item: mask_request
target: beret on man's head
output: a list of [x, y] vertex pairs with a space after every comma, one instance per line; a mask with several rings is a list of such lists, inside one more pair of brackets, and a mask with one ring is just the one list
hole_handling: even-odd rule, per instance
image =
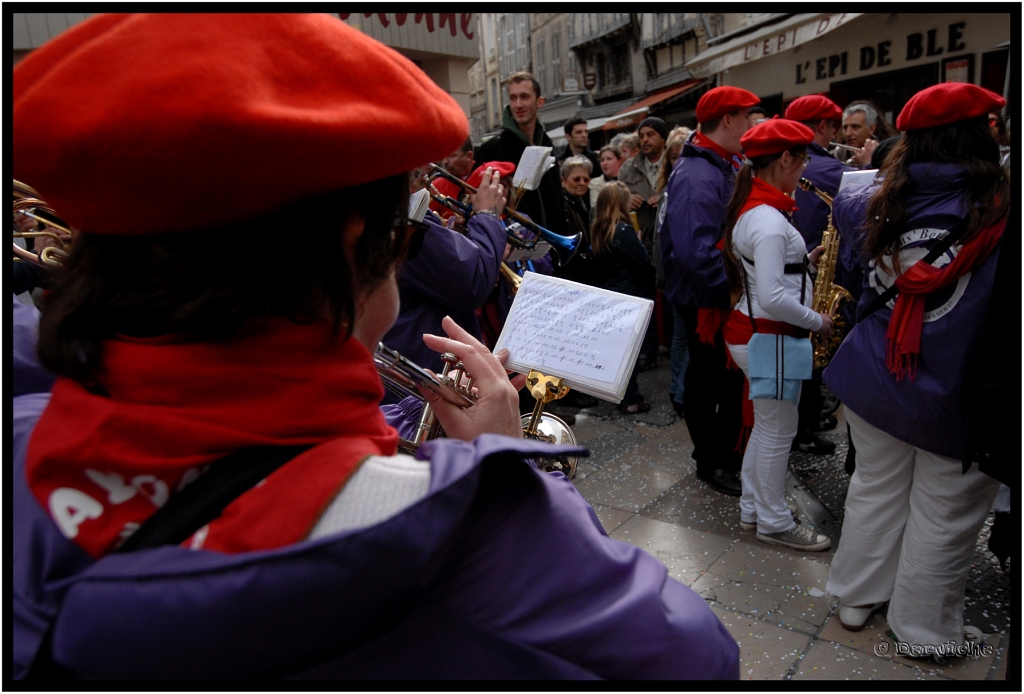
[[497, 170], [500, 177], [512, 176], [516, 170], [516, 165], [510, 162], [498, 161], [492, 161], [481, 165], [475, 169], [466, 180], [467, 184], [475, 188], [479, 188], [482, 183], [485, 170], [489, 168]]
[[663, 139], [668, 139], [669, 129], [666, 123], [663, 119], [652, 116], [644, 119], [638, 126], [638, 131], [644, 127], [650, 127], [660, 134]]
[[257, 218], [320, 194], [393, 176], [446, 155], [463, 143], [468, 133], [468, 120], [459, 105], [408, 59], [329, 14], [142, 14], [138, 15], [100, 15], [79, 24], [33, 52], [14, 68], [14, 176], [32, 186], [75, 228], [92, 233], [137, 234], [193, 230]]
[[796, 147], [809, 145], [814, 140], [814, 134], [811, 129], [799, 122], [777, 118], [765, 121], [749, 129], [741, 138], [740, 142], [746, 157], [750, 158], [784, 152]]
[[967, 83], [943, 83], [924, 89], [916, 94], [909, 100], [901, 111], [896, 122], [897, 130], [908, 131], [930, 128], [978, 117], [1003, 108], [1006, 102], [1001, 96], [989, 90]]
[[815, 94], [800, 97], [791, 102], [785, 112], [785, 119], [804, 122], [811, 121], [832, 120], [841, 121], [843, 112], [839, 106], [825, 96]]
[[760, 100], [756, 95], [744, 89], [730, 86], [714, 87], [700, 97], [696, 109], [696, 116], [699, 123], [707, 123], [730, 113], [759, 104]]

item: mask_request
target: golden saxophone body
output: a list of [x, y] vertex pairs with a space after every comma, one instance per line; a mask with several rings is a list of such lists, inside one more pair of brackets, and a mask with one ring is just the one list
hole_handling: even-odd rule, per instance
[[822, 235], [821, 245], [825, 247], [818, 260], [817, 275], [813, 288], [812, 309], [817, 312], [832, 315], [834, 321], [832, 334], [828, 339], [812, 332], [814, 368], [822, 368], [828, 364], [844, 337], [847, 329], [841, 310], [846, 302], [851, 302], [853, 298], [849, 291], [834, 282], [836, 264], [838, 260], [840, 237], [832, 222], [831, 208], [833, 197], [819, 190], [808, 179], [800, 178], [800, 188], [814, 193], [830, 207], [827, 226]]

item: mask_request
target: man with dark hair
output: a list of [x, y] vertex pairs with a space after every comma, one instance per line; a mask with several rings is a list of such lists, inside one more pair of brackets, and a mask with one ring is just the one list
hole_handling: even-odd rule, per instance
[[[547, 135], [537, 116], [538, 109], [543, 106], [545, 100], [541, 93], [539, 83], [530, 72], [521, 71], [513, 74], [510, 78], [508, 86], [509, 105], [503, 111], [502, 131], [498, 135], [482, 144], [477, 151], [477, 162], [503, 161], [518, 164], [527, 146], [540, 146], [553, 147], [553, 142]], [[555, 233], [564, 233], [564, 223], [561, 212], [562, 206], [561, 182], [557, 167], [553, 167], [544, 176], [537, 190], [525, 192], [519, 200], [517, 210], [527, 215], [537, 223]]]
[[585, 156], [592, 162], [592, 172], [596, 174], [600, 169], [600, 163], [597, 153], [588, 148], [589, 141], [586, 119], [575, 117], [566, 122], [564, 126], [564, 132], [568, 142], [564, 150], [558, 155], [557, 160], [559, 165], [571, 156]]
[[[460, 179], [465, 180], [475, 168], [474, 148], [471, 137], [467, 137], [463, 144], [441, 162], [445, 169]], [[463, 193], [463, 189], [456, 184], [442, 177], [438, 177], [432, 181], [435, 190], [442, 195], [459, 200]], [[452, 210], [436, 200], [431, 200], [430, 208], [444, 219], [448, 219], [453, 214]]]
[[[741, 151], [740, 138], [750, 128], [749, 109], [759, 103], [758, 96], [737, 87], [716, 87], [701, 97], [695, 112], [701, 129], [686, 143], [668, 184], [665, 202], [659, 211], [661, 252], [666, 275], [665, 295], [673, 306], [674, 318], [686, 325], [689, 359], [684, 378], [683, 405], [684, 418], [694, 445], [692, 456], [696, 463], [698, 477], [718, 492], [735, 496], [742, 494], [738, 474], [742, 464], [742, 411], [743, 373], [727, 368], [725, 344], [721, 335], [720, 313], [731, 308], [730, 290], [721, 250], [718, 246], [725, 228], [726, 212], [732, 194]], [[682, 367], [683, 355], [672, 352], [672, 367], [677, 373]]]

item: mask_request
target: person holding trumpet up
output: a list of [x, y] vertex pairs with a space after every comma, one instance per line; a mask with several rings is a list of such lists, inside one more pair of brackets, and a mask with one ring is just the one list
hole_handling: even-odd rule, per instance
[[506, 231], [499, 217], [506, 203], [506, 189], [500, 184], [501, 171], [491, 167], [482, 173], [478, 192], [472, 196], [473, 213], [465, 223], [465, 233], [448, 228], [429, 215], [424, 220], [426, 230], [416, 256], [407, 259], [397, 276], [401, 309], [395, 322], [383, 339], [386, 344], [419, 365], [440, 373], [443, 363], [439, 355], [424, 344], [422, 337], [425, 333], [436, 334], [440, 332], [442, 319], [448, 315], [477, 339], [482, 337], [476, 311], [486, 301], [498, 280], [500, 265], [506, 253]]
[[[32, 52], [13, 69], [13, 163], [18, 179], [31, 182], [79, 234], [40, 319], [40, 361], [58, 377], [51, 392], [13, 398], [11, 487], [13, 679], [437, 678], [738, 678], [738, 646], [699, 594], [668, 577], [667, 567], [640, 549], [608, 538], [588, 505], [564, 476], [539, 473], [531, 459], [581, 450], [523, 440], [516, 395], [501, 360], [450, 319], [441, 322], [447, 336], [423, 336], [431, 350], [453, 353], [477, 385], [478, 399], [465, 409], [431, 401], [448, 437], [425, 442], [415, 458], [397, 453], [398, 434], [377, 405], [384, 391], [371, 354], [398, 316], [397, 268], [409, 251], [408, 171], [450, 153], [468, 134], [460, 106], [407, 59], [329, 14], [102, 14], [91, 17]], [[316, 252], [294, 259], [284, 253], [280, 235], [300, 218]], [[482, 210], [500, 206], [502, 196], [492, 173], [478, 202]], [[338, 166], [356, 146], [385, 152], [356, 166]]]

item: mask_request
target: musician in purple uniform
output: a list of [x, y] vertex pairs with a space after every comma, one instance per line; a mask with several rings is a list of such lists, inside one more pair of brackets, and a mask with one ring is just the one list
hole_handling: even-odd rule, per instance
[[[13, 674], [93, 679], [370, 678], [738, 678], [738, 646], [699, 595], [671, 578], [665, 566], [638, 548], [608, 539], [592, 510], [563, 475], [539, 473], [532, 458], [582, 450], [523, 441], [515, 391], [500, 361], [450, 319], [442, 324], [449, 337], [424, 336], [432, 350], [455, 352], [479, 387], [478, 403], [464, 409], [430, 398], [448, 437], [424, 443], [415, 457], [397, 453], [398, 428], [407, 433], [409, 422], [386, 418], [377, 404], [384, 390], [370, 354], [399, 313], [395, 265], [407, 253], [407, 171], [453, 150], [468, 134], [460, 106], [405, 58], [330, 15], [96, 15], [34, 51], [13, 71], [14, 172], [39, 190], [81, 234], [40, 320], [41, 363], [58, 376], [51, 392], [14, 397], [12, 494]], [[260, 472], [200, 524], [184, 522], [212, 478], [234, 483], [253, 464]], [[316, 253], [299, 262], [281, 262], [280, 231], [299, 217]], [[387, 150], [363, 167], [338, 166], [356, 146]], [[217, 192], [203, 204], [181, 204], [195, 190]], [[223, 467], [237, 453], [247, 465]], [[281, 459], [263, 475], [268, 455]]]
[[[685, 325], [689, 358], [684, 377], [684, 418], [693, 442], [697, 477], [720, 493], [740, 496], [742, 489], [738, 476], [742, 463], [742, 373], [726, 366], [726, 347], [721, 335], [722, 316], [731, 308], [729, 284], [720, 245], [739, 164], [740, 138], [751, 127], [748, 112], [760, 99], [747, 90], [729, 86], [712, 88], [699, 99], [695, 113], [701, 127], [686, 144], [671, 176], [663, 203], [659, 208], [659, 239], [666, 278], [665, 295], [672, 304], [674, 319]], [[671, 356], [673, 380], [685, 361], [677, 349]]]
[[888, 623], [899, 641], [919, 645], [962, 644], [964, 587], [978, 534], [997, 492], [998, 483], [975, 468], [963, 471], [967, 413], [966, 379], [985, 318], [1011, 199], [1011, 189], [999, 165], [998, 146], [987, 127], [986, 114], [1006, 103], [1000, 96], [970, 84], [948, 83], [924, 89], [909, 100], [896, 121], [904, 136], [887, 158], [882, 177], [857, 217], [866, 220], [863, 242], [868, 260], [858, 322], [825, 371], [824, 380], [844, 403], [857, 453], [857, 466], [850, 483], [841, 540], [832, 564], [827, 590], [840, 598], [839, 620], [846, 629], [860, 630], [873, 611], [888, 602]]
[[449, 316], [476, 338], [480, 340], [481, 332], [475, 311], [484, 304], [497, 283], [500, 264], [506, 248], [506, 232], [498, 217], [505, 204], [504, 191], [500, 191], [499, 174], [493, 171], [473, 200], [475, 214], [468, 219], [466, 235], [450, 229], [428, 216], [424, 219], [427, 229], [418, 253], [401, 267], [398, 277], [401, 310], [394, 324], [384, 337], [384, 343], [420, 366], [440, 372], [443, 363], [438, 354], [424, 345], [421, 335], [439, 333], [442, 318]]

